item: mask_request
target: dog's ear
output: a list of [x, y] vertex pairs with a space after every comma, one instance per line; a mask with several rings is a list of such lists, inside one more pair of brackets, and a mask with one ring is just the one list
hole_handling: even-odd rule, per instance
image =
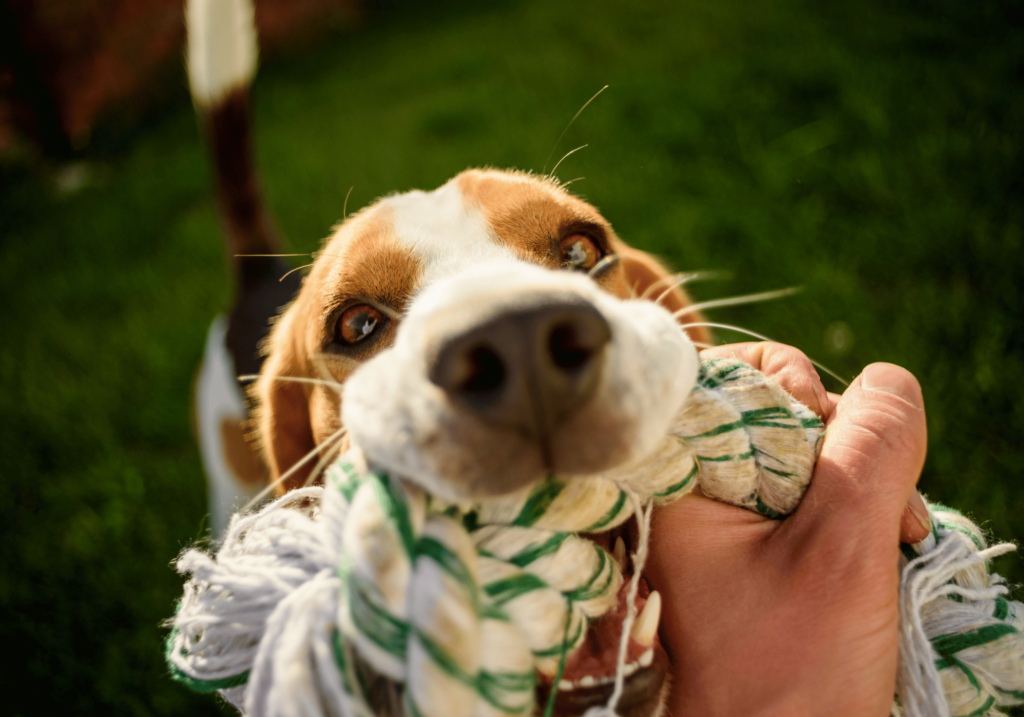
[[[615, 247], [623, 272], [626, 296], [643, 297], [659, 303], [676, 316], [678, 321], [683, 324], [704, 321], [700, 312], [682, 312], [693, 305], [692, 300], [677, 282], [676, 278], [655, 258], [647, 253], [619, 242]], [[707, 327], [689, 327], [687, 332], [692, 341], [703, 344], [710, 344], [713, 337]]]
[[[306, 377], [307, 372], [302, 364], [300, 352], [300, 338], [294, 331], [297, 310], [294, 304], [281, 317], [268, 338], [268, 355], [252, 393], [255, 406], [255, 423], [264, 458], [269, 468], [271, 480], [277, 480], [316, 449], [311, 420], [308, 385], [300, 382], [284, 380], [289, 377]], [[276, 487], [281, 495], [294, 488], [304, 485], [315, 461], [310, 459]]]

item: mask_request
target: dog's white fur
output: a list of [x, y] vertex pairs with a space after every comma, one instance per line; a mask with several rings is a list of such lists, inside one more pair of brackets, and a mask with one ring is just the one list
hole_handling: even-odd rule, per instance
[[450, 500], [482, 497], [511, 491], [544, 475], [544, 466], [535, 440], [490, 426], [458, 408], [427, 376], [432, 343], [462, 326], [526, 301], [541, 301], [569, 294], [593, 304], [611, 326], [612, 334], [596, 395], [557, 429], [551, 441], [561, 473], [590, 475], [636, 459], [653, 450], [694, 384], [698, 364], [696, 350], [667, 310], [647, 301], [616, 299], [580, 273], [547, 270], [521, 259], [497, 241], [492, 228], [452, 181], [431, 192], [415, 191], [389, 197], [381, 203], [390, 211], [394, 235], [414, 253], [422, 268], [419, 290], [402, 320], [394, 345], [371, 358], [345, 382], [342, 420], [356, 444], [390, 470], [417, 481], [433, 493]]
[[612, 333], [595, 396], [555, 429], [551, 442], [561, 474], [592, 474], [625, 464], [648, 454], [663, 437], [695, 382], [698, 363], [696, 350], [668, 312], [651, 302], [617, 299], [580, 274], [550, 271], [519, 260], [497, 261], [463, 261], [461, 268], [422, 291], [403, 319], [394, 344], [365, 363], [345, 383], [342, 420], [359, 446], [386, 468], [414, 480], [449, 501], [503, 494], [542, 477], [545, 471], [539, 448], [531, 438], [492, 426], [459, 409], [427, 376], [431, 342], [450, 328], [516, 305], [519, 301], [572, 294], [592, 303], [609, 323]]
[[231, 91], [248, 85], [255, 74], [258, 54], [254, 10], [251, 0], [189, 0], [185, 10], [188, 41], [187, 52], [188, 77], [193, 98], [200, 105], [210, 106]]
[[515, 255], [507, 248], [494, 241], [493, 232], [479, 211], [467, 204], [456, 183], [450, 182], [431, 192], [412, 191], [387, 197], [382, 204], [391, 210], [394, 232], [398, 239], [415, 253], [422, 268], [422, 286], [428, 286], [443, 278], [459, 272], [464, 272], [481, 263], [510, 263], [516, 260]]

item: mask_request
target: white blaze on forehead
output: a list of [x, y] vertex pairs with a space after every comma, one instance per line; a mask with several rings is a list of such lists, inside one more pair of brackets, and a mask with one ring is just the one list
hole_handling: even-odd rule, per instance
[[411, 248], [420, 260], [423, 268], [423, 285], [429, 285], [441, 278], [465, 271], [475, 265], [499, 262], [516, 262], [516, 258], [510, 250], [498, 243], [489, 225], [476, 209], [466, 204], [462, 193], [456, 183], [450, 182], [432, 192], [414, 191], [388, 198], [382, 203], [392, 210], [392, 220], [398, 240]]

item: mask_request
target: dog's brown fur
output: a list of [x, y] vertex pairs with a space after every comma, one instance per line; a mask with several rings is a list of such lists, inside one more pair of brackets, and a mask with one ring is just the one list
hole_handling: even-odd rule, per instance
[[[374, 204], [340, 225], [325, 243], [298, 295], [274, 327], [266, 346], [267, 359], [252, 395], [257, 409], [258, 437], [273, 479], [279, 478], [340, 429], [339, 395], [333, 387], [288, 381], [290, 377], [331, 380], [342, 384], [354, 368], [353, 362], [325, 353], [324, 346], [331, 340], [337, 308], [354, 297], [365, 297], [403, 309], [418, 289], [421, 271], [415, 256], [395, 240], [386, 205]], [[658, 259], [623, 242], [595, 207], [566, 192], [550, 180], [518, 172], [467, 170], [454, 179], [465, 196], [488, 222], [497, 240], [507, 245], [521, 258], [551, 268], [559, 268], [558, 238], [579, 230], [599, 233], [620, 261], [599, 279], [604, 288], [620, 298], [649, 294], [674, 313], [692, 304]], [[305, 483], [311, 464], [293, 472], [279, 487], [281, 493]], [[357, 358], [364, 360], [390, 343], [391, 336], [386, 336]], [[695, 342], [709, 339], [704, 329], [690, 331]], [[393, 321], [387, 331], [394, 332]]]

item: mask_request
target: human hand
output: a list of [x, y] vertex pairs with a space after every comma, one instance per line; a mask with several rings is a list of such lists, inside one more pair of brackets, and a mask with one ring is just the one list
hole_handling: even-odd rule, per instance
[[895, 690], [898, 612], [898, 541], [917, 542], [927, 535], [927, 511], [915, 487], [926, 451], [926, 429], [921, 390], [911, 373], [890, 364], [871, 364], [840, 397], [826, 392], [808, 359], [800, 351], [776, 344], [739, 344], [705, 351], [701, 357], [737, 357], [768, 375], [825, 419], [828, 430], [810, 487], [798, 509], [786, 520], [774, 520], [694, 493], [655, 512], [646, 576], [663, 598], [662, 637], [672, 659], [673, 683], [668, 703], [670, 715], [889, 715]]

